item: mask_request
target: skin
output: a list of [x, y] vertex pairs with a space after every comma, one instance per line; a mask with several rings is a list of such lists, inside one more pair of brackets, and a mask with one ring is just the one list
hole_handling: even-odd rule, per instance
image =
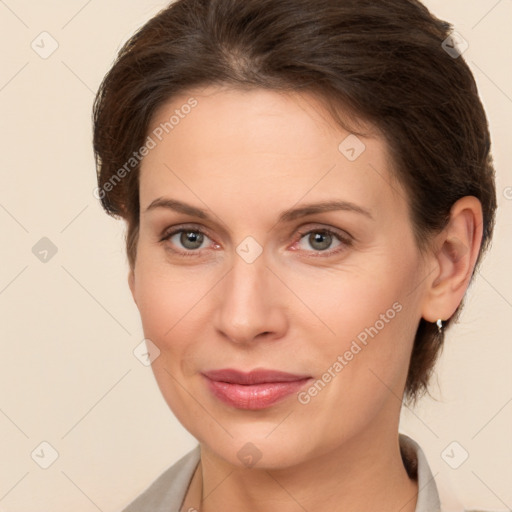
[[[334, 123], [313, 95], [260, 90], [237, 90], [212, 86], [173, 98], [155, 113], [149, 133], [165, 121], [193, 95], [199, 103], [142, 161], [140, 180], [140, 230], [135, 268], [129, 271], [129, 285], [141, 316], [144, 333], [161, 351], [151, 365], [163, 396], [176, 417], [201, 445], [201, 460], [183, 507], [210, 512], [224, 510], [279, 512], [345, 510], [415, 511], [418, 484], [408, 477], [400, 455], [398, 437], [400, 409], [415, 332], [421, 317], [433, 322], [451, 317], [466, 291], [481, 241], [481, 207], [476, 197], [464, 197], [454, 205], [448, 227], [433, 240], [431, 251], [422, 255], [415, 244], [405, 190], [392, 179], [392, 163], [383, 137], [372, 126], [366, 126], [367, 137], [358, 137], [367, 148], [353, 163], [337, 147], [350, 134]], [[246, 372], [257, 367], [275, 369], [320, 378], [350, 347], [353, 340], [398, 302], [402, 308], [307, 405], [299, 402], [295, 394], [261, 411], [236, 409], [221, 402], [210, 393], [200, 373], [211, 369], [236, 368]], [[347, 200], [371, 212], [372, 219], [358, 212], [339, 210], [315, 214], [282, 223], [277, 221], [281, 211], [324, 200]], [[207, 211], [210, 221], [164, 208], [145, 209], [157, 198], [174, 198]], [[264, 251], [250, 264], [235, 249], [250, 235]], [[250, 441], [262, 456], [254, 467], [247, 467], [237, 456], [238, 451]], [[180, 233], [162, 241], [170, 227], [205, 231], [203, 242], [188, 242]], [[315, 243], [314, 234], [328, 228], [351, 240], [348, 244], [334, 237]], [[181, 258], [178, 253], [195, 253]], [[201, 489], [206, 499], [200, 504]]]

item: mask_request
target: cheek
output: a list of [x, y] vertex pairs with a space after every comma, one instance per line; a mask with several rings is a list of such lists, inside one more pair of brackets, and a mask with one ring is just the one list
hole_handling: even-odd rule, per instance
[[176, 317], [178, 312], [179, 297], [179, 293], [171, 293], [169, 284], [163, 279], [158, 279], [158, 276], [150, 273], [142, 273], [138, 277], [137, 289], [138, 305], [145, 335], [151, 339], [158, 345], [167, 337], [169, 331], [177, 321]]
[[[299, 322], [303, 330], [307, 332], [314, 331], [325, 340], [331, 340], [326, 346], [331, 346], [336, 350], [342, 349], [345, 344], [358, 337], [363, 343], [369, 335], [367, 330], [383, 332], [390, 330], [391, 325], [400, 323], [405, 303], [410, 300], [406, 284], [409, 280], [408, 275], [413, 273], [412, 264], [406, 263], [411, 267], [410, 271], [403, 266], [401, 274], [391, 270], [394, 266], [381, 261], [373, 261], [366, 259], [362, 265], [332, 270], [307, 269], [302, 273], [293, 268], [283, 278], [293, 290], [292, 307], [301, 313]], [[290, 293], [283, 289], [283, 294]]]
[[220, 277], [205, 266], [173, 266], [166, 261], [161, 251], [157, 258], [152, 256], [143, 248], [137, 261], [135, 294], [145, 337], [151, 339], [160, 350], [162, 357], [158, 359], [159, 364], [176, 367], [180, 362], [186, 367], [187, 354], [194, 350], [209, 318], [205, 308], [208, 304], [208, 295]]
[[300, 328], [307, 334], [304, 338], [318, 341], [308, 347], [309, 358], [314, 364], [317, 378], [329, 382], [321, 391], [323, 398], [315, 399], [318, 414], [322, 414], [320, 404], [328, 402], [343, 402], [349, 409], [361, 407], [361, 402], [371, 409], [373, 404], [376, 408], [392, 391], [399, 396], [406, 376], [418, 315], [418, 298], [410, 291], [417, 267], [413, 257], [400, 263], [391, 257], [377, 265], [368, 265], [368, 270], [354, 269], [350, 272], [331, 273], [314, 282], [307, 279], [293, 289], [305, 302], [312, 305], [316, 315], [307, 312], [301, 320]]
[[329, 334], [323, 337], [324, 345], [316, 344], [315, 350], [309, 352], [309, 359], [314, 362], [316, 380], [299, 398], [301, 410], [309, 417], [310, 428], [323, 431], [326, 439], [337, 439], [342, 431], [345, 435], [364, 429], [388, 404], [392, 411], [399, 407], [403, 386], [405, 382], [412, 345], [411, 338], [413, 334], [411, 318], [412, 310], [403, 301], [393, 301], [394, 296], [366, 292], [364, 302], [357, 304], [353, 302], [347, 304], [344, 311], [330, 311], [331, 324], [337, 336]]
[[151, 339], [162, 351], [166, 340], [172, 336], [174, 327], [186, 313], [186, 307], [192, 300], [194, 294], [193, 289], [178, 272], [171, 272], [152, 258], [146, 255], [143, 248], [139, 253], [135, 270], [136, 278], [135, 294], [145, 336]]
[[158, 386], [169, 407], [184, 425], [187, 429], [194, 429], [194, 425], [201, 421], [201, 412], [190, 406], [190, 396], [182, 389], [186, 382], [185, 378], [193, 373], [188, 362], [190, 353], [193, 353], [198, 334], [191, 331], [191, 324], [197, 316], [201, 305], [200, 299], [206, 292], [196, 286], [200, 280], [194, 280], [180, 272], [158, 262], [151, 262], [141, 256], [137, 262], [136, 296], [145, 338], [150, 339], [158, 348], [160, 353], [151, 366]]

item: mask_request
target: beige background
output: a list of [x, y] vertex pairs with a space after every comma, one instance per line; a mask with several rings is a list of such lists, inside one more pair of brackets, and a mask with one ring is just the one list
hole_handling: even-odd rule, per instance
[[[0, 73], [1, 145], [0, 227], [1, 231], [0, 302], [2, 352], [0, 362], [0, 510], [11, 512], [44, 511], [107, 512], [119, 510], [166, 468], [195, 445], [195, 440], [182, 428], [162, 400], [150, 369], [139, 362], [132, 352], [143, 338], [139, 317], [126, 283], [127, 267], [123, 243], [124, 225], [104, 214], [92, 193], [96, 184], [91, 142], [91, 106], [94, 93], [120, 46], [136, 28], [167, 4], [163, 1], [105, 0], [42, 1], [0, 0], [0, 45], [3, 60]], [[450, 485], [466, 509], [512, 510], [512, 352], [509, 322], [512, 313], [511, 232], [512, 216], [512, 160], [509, 125], [512, 119], [512, 0], [429, 0], [425, 2], [435, 14], [454, 23], [470, 45], [465, 56], [474, 71], [490, 122], [496, 163], [499, 210], [494, 245], [469, 292], [467, 306], [459, 325], [450, 333], [431, 389], [436, 401], [426, 397], [414, 411], [404, 409], [400, 429], [418, 441], [426, 453], [439, 486]], [[57, 253], [43, 263], [31, 250], [45, 236], [57, 247]], [[457, 469], [452, 469], [440, 454], [454, 441], [456, 459], [465, 449], [470, 457]], [[32, 40], [39, 53], [51, 50], [51, 36], [38, 36], [46, 30], [59, 45], [53, 54], [43, 59], [31, 46]], [[47, 470], [39, 466], [51, 461], [52, 449], [40, 443], [48, 442], [60, 455]]]

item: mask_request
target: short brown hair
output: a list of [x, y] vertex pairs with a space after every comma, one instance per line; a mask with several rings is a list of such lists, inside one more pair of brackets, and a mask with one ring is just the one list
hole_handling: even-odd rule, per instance
[[[450, 37], [452, 25], [433, 16], [418, 0], [177, 0], [153, 17], [126, 42], [100, 87], [94, 103], [94, 146], [97, 168], [99, 198], [108, 214], [127, 220], [126, 246], [130, 267], [134, 268], [139, 228], [139, 164], [127, 170], [126, 163], [146, 139], [150, 122], [157, 109], [176, 95], [198, 86], [221, 85], [310, 92], [331, 105], [336, 105], [377, 127], [386, 139], [394, 161], [394, 173], [407, 191], [411, 218], [418, 247], [423, 250], [432, 236], [446, 226], [452, 205], [461, 197], [471, 195], [480, 199], [483, 211], [483, 239], [473, 274], [490, 242], [495, 221], [496, 195], [488, 125], [473, 76], [462, 56], [447, 53], [444, 42]], [[439, 334], [436, 325], [421, 319], [416, 334], [405, 389], [405, 397], [413, 403], [425, 392], [444, 339], [444, 332]], [[444, 323], [447, 327], [460, 313], [462, 301], [454, 316]]]

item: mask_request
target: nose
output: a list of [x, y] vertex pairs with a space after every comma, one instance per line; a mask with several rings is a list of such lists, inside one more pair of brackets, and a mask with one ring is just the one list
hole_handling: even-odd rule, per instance
[[216, 288], [218, 301], [214, 321], [216, 329], [226, 338], [234, 343], [243, 344], [250, 344], [264, 339], [273, 340], [283, 337], [288, 325], [286, 307], [286, 288], [277, 276], [274, 271], [269, 268], [263, 253], [255, 261], [248, 263], [235, 252], [232, 268]]

